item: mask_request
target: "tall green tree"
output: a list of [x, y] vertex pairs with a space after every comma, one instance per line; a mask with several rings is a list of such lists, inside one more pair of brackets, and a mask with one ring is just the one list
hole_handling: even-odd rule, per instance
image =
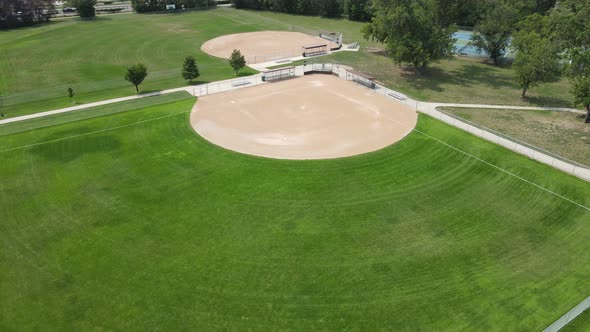
[[135, 86], [137, 94], [138, 92], [139, 94], [139, 86], [144, 80], [147, 76], [148, 75], [146, 66], [140, 63], [137, 64], [132, 66], [127, 69], [127, 72], [125, 76], [125, 79], [130, 82]]
[[239, 71], [243, 68], [245, 67], [246, 63], [245, 58], [238, 49], [234, 49], [229, 59], [229, 63], [232, 68], [235, 72], [237, 77], [239, 75]]
[[574, 103], [585, 107], [587, 112], [585, 122], [590, 122], [590, 18], [590, 1], [574, 0], [562, 0], [550, 14], [551, 27], [563, 51], [566, 60], [565, 73], [569, 76], [572, 83], [572, 92], [575, 98]]
[[330, 18], [337, 18], [342, 16], [343, 10], [343, 9], [341, 5], [341, 0], [318, 0], [320, 5], [319, 11], [319, 15]]
[[86, 18], [95, 17], [96, 13], [95, 12], [95, 8], [96, 0], [69, 0], [70, 6], [77, 8], [78, 13], [82, 18]]
[[370, 21], [371, 17], [372, 17], [371, 2], [370, 0], [345, 0], [344, 5], [344, 13], [348, 16], [349, 20], [356, 21], [366, 22]]
[[182, 77], [187, 80], [189, 80], [189, 84], [192, 84], [192, 80], [197, 78], [201, 75], [200, 74], [196, 61], [196, 59], [192, 56], [187, 56], [184, 61], [182, 71]]
[[388, 51], [396, 64], [411, 64], [417, 73], [424, 73], [432, 62], [445, 58], [450, 58], [453, 53], [455, 39], [452, 34], [456, 31], [456, 26], [443, 23], [439, 16], [438, 1], [432, 0], [411, 1], [407, 0], [373, 0], [374, 17], [371, 22], [364, 25], [362, 31], [365, 38], [375, 40], [385, 44]]
[[524, 99], [529, 88], [535, 87], [542, 83], [551, 81], [559, 74], [559, 50], [553, 42], [548, 38], [541, 36], [538, 32], [532, 31], [523, 31], [515, 35], [513, 44], [516, 50], [516, 56], [512, 67], [515, 73], [514, 79], [522, 89], [522, 93], [521, 97]]
[[499, 65], [499, 59], [505, 54], [506, 50], [510, 43], [511, 34], [514, 30], [519, 18], [519, 13], [514, 3], [509, 0], [502, 0], [490, 5], [483, 16], [482, 21], [475, 26], [475, 32], [472, 37], [471, 44], [477, 48], [478, 52], [488, 54], [493, 60], [495, 65]]
[[49, 21], [52, 12], [55, 8], [54, 4], [55, 0], [0, 0], [0, 29], [21, 27]]

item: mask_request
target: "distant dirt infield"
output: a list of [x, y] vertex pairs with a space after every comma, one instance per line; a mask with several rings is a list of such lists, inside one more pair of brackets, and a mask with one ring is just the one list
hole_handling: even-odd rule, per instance
[[410, 133], [417, 123], [417, 113], [409, 107], [349, 81], [326, 75], [311, 75], [277, 83], [271, 83], [224, 93], [200, 97], [190, 116], [191, 124], [198, 134], [213, 143], [228, 149], [252, 155], [281, 159], [324, 159], [351, 156], [381, 149], [398, 141]]
[[324, 43], [331, 47], [336, 47], [336, 44], [323, 39], [319, 37], [314, 37], [303, 33], [295, 32], [273, 31], [263, 31], [259, 32], [255, 32], [226, 35], [209, 40], [201, 46], [201, 50], [206, 53], [221, 58], [229, 58], [233, 49], [238, 49], [245, 56], [247, 63], [257, 63], [276, 60], [282, 58], [293, 57], [302, 55], [301, 50], [302, 46]]

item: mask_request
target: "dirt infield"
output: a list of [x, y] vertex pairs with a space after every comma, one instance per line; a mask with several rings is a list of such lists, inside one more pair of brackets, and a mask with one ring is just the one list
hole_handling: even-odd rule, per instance
[[305, 77], [207, 96], [200, 98], [191, 114], [190, 120], [193, 127], [201, 136], [213, 143], [231, 150], [253, 155], [281, 159], [324, 159], [350, 156], [377, 150], [398, 141], [410, 133], [417, 123], [417, 113], [409, 107], [349, 81], [326, 75], [311, 75]]
[[206, 42], [201, 46], [201, 50], [206, 53], [221, 58], [228, 58], [234, 49], [240, 50], [246, 59], [247, 63], [257, 63], [298, 56], [302, 56], [302, 46], [324, 43], [331, 47], [336, 47], [336, 44], [320, 38], [307, 35], [303, 33], [295, 32], [273, 31], [263, 31], [259, 32], [243, 33], [226, 35], [212, 39]]

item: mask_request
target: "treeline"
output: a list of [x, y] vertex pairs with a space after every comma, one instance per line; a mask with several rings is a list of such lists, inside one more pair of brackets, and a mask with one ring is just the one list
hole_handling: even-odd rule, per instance
[[248, 9], [267, 10], [293, 14], [310, 15], [328, 17], [341, 17], [344, 11], [344, 0], [234, 0], [233, 3], [236, 8], [241, 9]]
[[217, 1], [213, 0], [131, 0], [133, 9], [135, 12], [140, 13], [162, 11], [166, 11], [166, 5], [174, 4], [177, 9], [209, 8], [217, 6]]
[[[572, 93], [575, 99], [573, 104], [583, 106], [587, 111], [585, 122], [590, 123], [590, 19], [590, 0], [560, 0], [557, 5], [551, 1], [515, 0], [482, 0], [485, 5], [483, 12], [476, 22], [470, 43], [482, 54], [487, 54], [498, 66], [509, 48], [516, 54], [512, 66], [515, 81], [522, 90], [521, 98], [525, 98], [528, 90], [541, 84], [551, 82], [561, 75], [568, 77], [572, 85]], [[456, 40], [453, 35], [458, 29], [451, 15], [454, 7], [444, 5], [452, 4], [453, 0], [423, 0], [419, 1], [397, 0], [372, 0], [373, 17], [370, 23], [366, 23], [362, 29], [364, 37], [384, 44], [388, 54], [396, 64], [409, 65], [418, 73], [423, 74], [432, 63], [441, 59], [452, 58], [455, 52], [454, 47]]]
[[[239, 8], [276, 11], [293, 14], [312, 15], [328, 17], [336, 17], [347, 16], [349, 20], [367, 22], [371, 20], [379, 4], [375, 5], [375, 1], [369, 0], [233, 0], [233, 5]], [[496, 0], [439, 0], [438, 5], [439, 16], [449, 23], [464, 26], [473, 27], [481, 21], [489, 7], [495, 5]], [[555, 5], [556, 0], [514, 0], [515, 4], [524, 15], [529, 15], [535, 13], [544, 14]]]
[[[439, 4], [440, 16], [450, 23], [462, 26], [472, 27], [480, 23], [484, 18], [490, 7], [496, 6], [502, 1], [494, 0], [439, 0]], [[556, 5], [556, 0], [513, 0], [512, 3], [522, 16], [525, 16], [537, 13], [544, 15]]]
[[31, 25], [43, 22], [47, 22], [55, 9], [54, 4], [54, 0], [0, 0], [0, 29], [12, 28]]

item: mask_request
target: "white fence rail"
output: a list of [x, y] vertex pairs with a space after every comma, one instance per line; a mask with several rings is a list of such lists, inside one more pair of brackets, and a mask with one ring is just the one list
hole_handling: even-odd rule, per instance
[[544, 332], [556, 332], [560, 330], [590, 307], [590, 297], [588, 297], [567, 313], [543, 331]]

